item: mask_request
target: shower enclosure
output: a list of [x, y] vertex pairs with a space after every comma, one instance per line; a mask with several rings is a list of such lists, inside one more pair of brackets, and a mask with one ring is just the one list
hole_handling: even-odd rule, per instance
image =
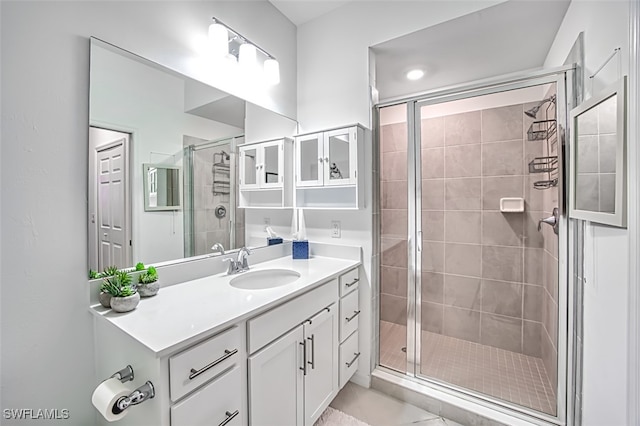
[[242, 209], [237, 209], [237, 146], [243, 142], [243, 136], [214, 141], [204, 141], [195, 137], [184, 136], [184, 185], [185, 202], [184, 227], [185, 243], [184, 247], [185, 257], [210, 254], [214, 245], [219, 244], [226, 250], [244, 246], [244, 215]]
[[379, 168], [378, 203], [380, 217], [378, 235], [380, 259], [379, 280], [379, 366], [469, 397], [487, 401], [539, 418], [554, 419], [564, 416], [566, 377], [566, 345], [567, 302], [566, 262], [557, 261], [566, 257], [566, 222], [562, 176], [568, 71], [520, 81], [388, 103], [377, 107]]

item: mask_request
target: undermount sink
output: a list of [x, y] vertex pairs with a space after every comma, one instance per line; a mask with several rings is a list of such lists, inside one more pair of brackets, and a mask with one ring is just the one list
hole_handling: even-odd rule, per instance
[[300, 278], [300, 274], [296, 271], [285, 269], [267, 269], [263, 270], [248, 271], [237, 276], [230, 281], [230, 285], [237, 288], [252, 290], [273, 288], [289, 284], [294, 282]]

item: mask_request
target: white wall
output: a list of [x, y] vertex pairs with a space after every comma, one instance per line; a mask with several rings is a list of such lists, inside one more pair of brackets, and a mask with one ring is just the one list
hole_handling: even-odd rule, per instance
[[503, 1], [355, 1], [298, 27], [298, 120], [304, 133], [358, 122], [370, 128], [369, 52], [368, 47], [496, 4]]
[[[583, 382], [583, 425], [602, 425], [619, 426], [628, 425], [627, 410], [629, 403], [627, 389], [628, 319], [629, 269], [628, 230], [591, 224], [587, 226], [585, 238], [584, 339]], [[580, 32], [584, 30], [585, 66], [584, 75], [586, 99], [629, 72], [629, 1], [594, 1], [574, 0], [570, 6], [545, 62], [545, 67], [562, 65]], [[590, 77], [618, 46], [622, 51], [591, 81]], [[631, 163], [630, 168], [639, 166]]]
[[[65, 408], [70, 410], [71, 424], [93, 425], [96, 414], [89, 401], [95, 384], [94, 372], [92, 320], [87, 308], [87, 232], [85, 224], [87, 209], [87, 186], [89, 71], [89, 36], [93, 35], [177, 69], [185, 68], [186, 54], [193, 37], [205, 35], [211, 17], [216, 15], [275, 55], [281, 63], [282, 82], [270, 98], [271, 104], [286, 115], [294, 115], [296, 97], [295, 76], [296, 70], [295, 27], [267, 2], [55, 2], [2, 2], [1, 6], [2, 116], [1, 174], [2, 186], [1, 250], [2, 256], [0, 318], [2, 340], [1, 367], [2, 408]], [[21, 426], [32, 423], [20, 420]]]

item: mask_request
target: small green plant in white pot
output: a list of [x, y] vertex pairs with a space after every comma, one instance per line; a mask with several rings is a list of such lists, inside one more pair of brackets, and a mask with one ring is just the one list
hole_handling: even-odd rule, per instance
[[139, 275], [138, 280], [138, 284], [137, 289], [142, 297], [148, 297], [156, 295], [159, 291], [160, 285], [156, 268], [151, 265], [146, 271]]
[[106, 278], [113, 277], [118, 272], [118, 268], [115, 266], [108, 266], [103, 272], [99, 273], [90, 270], [89, 275], [90, 279], [104, 278], [105, 280], [100, 288], [99, 300], [102, 306], [106, 308], [111, 308], [110, 304], [112, 296], [105, 288]]
[[105, 279], [102, 285], [103, 291], [109, 293], [112, 297], [110, 303], [111, 308], [116, 312], [127, 312], [136, 308], [140, 300], [140, 296], [136, 290], [136, 288], [132, 286], [132, 280], [130, 275], [124, 271], [118, 271], [114, 276], [106, 278]]

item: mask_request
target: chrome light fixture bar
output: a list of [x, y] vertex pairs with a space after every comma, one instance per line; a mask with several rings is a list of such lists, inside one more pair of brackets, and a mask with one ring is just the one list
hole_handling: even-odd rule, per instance
[[[215, 17], [212, 17], [213, 22], [209, 28], [209, 38], [213, 54], [218, 57], [231, 57], [232, 60], [237, 60], [242, 67], [248, 68], [255, 68], [257, 61], [256, 51], [260, 52], [267, 58], [264, 62], [264, 77], [267, 83], [271, 85], [277, 85], [280, 81], [279, 64], [275, 57]], [[230, 51], [229, 46], [234, 42], [240, 45], [237, 51], [233, 50]]]

